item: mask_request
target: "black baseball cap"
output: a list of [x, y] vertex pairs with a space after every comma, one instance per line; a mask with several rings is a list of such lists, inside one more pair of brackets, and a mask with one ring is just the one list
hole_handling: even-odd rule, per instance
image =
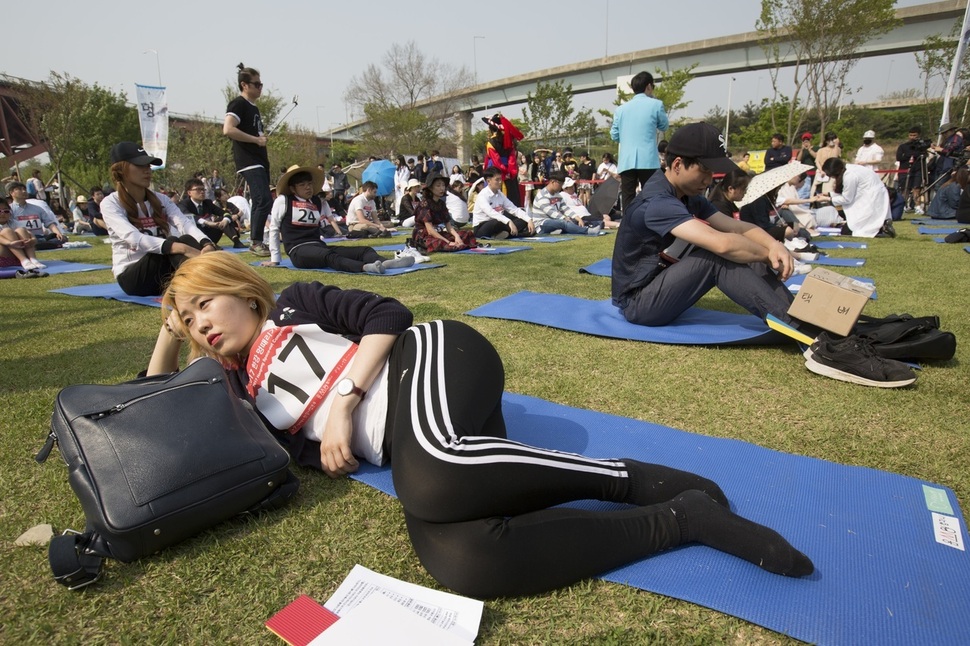
[[137, 166], [163, 166], [163, 161], [147, 153], [144, 148], [133, 142], [121, 142], [112, 147], [110, 154], [111, 165], [125, 160], [126, 161]]
[[707, 123], [699, 122], [680, 127], [669, 140], [666, 153], [673, 156], [695, 159], [714, 172], [725, 173], [738, 169], [735, 163], [728, 157], [723, 135], [717, 128]]

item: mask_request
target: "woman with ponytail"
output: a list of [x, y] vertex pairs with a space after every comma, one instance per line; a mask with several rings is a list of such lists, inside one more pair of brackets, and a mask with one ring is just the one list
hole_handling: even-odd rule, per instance
[[151, 165], [161, 165], [162, 161], [149, 155], [143, 148], [132, 142], [120, 142], [112, 148], [110, 174], [116, 190], [101, 202], [101, 213], [107, 227], [112, 249], [113, 273], [119, 285], [126, 294], [137, 296], [153, 296], [162, 294], [162, 287], [182, 262], [201, 253], [217, 250], [215, 246], [188, 216], [184, 215], [168, 197], [150, 189], [152, 174]]

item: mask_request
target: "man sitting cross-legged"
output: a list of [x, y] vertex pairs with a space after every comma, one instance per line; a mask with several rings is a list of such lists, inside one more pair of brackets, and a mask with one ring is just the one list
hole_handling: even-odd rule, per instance
[[534, 200], [532, 218], [537, 232], [544, 234], [557, 234], [562, 233], [587, 235], [598, 235], [602, 228], [598, 226], [589, 227], [576, 223], [569, 215], [566, 210], [565, 198], [562, 193], [563, 184], [566, 179], [564, 171], [554, 171], [550, 175], [547, 185], [539, 190]]
[[528, 236], [535, 234], [534, 223], [525, 211], [518, 207], [501, 192], [502, 182], [502, 175], [499, 169], [493, 167], [485, 170], [484, 174], [486, 185], [478, 195], [474, 202], [473, 215], [474, 234], [477, 239], [482, 237], [500, 239]]
[[[615, 243], [612, 266], [612, 300], [630, 323], [660, 327], [673, 321], [714, 287], [763, 321], [770, 314], [795, 327], [808, 327], [787, 315], [793, 297], [782, 281], [791, 276], [795, 261], [784, 245], [756, 226], [719, 212], [703, 195], [715, 172], [728, 172], [737, 168], [727, 156], [722, 133], [707, 123], [696, 123], [681, 127], [670, 139], [666, 153], [666, 171], [654, 174], [627, 209]], [[838, 342], [823, 333], [814, 345], [806, 365], [810, 370], [838, 379], [882, 387], [906, 386], [916, 380], [915, 374], [903, 363], [870, 357], [871, 349], [853, 337]]]

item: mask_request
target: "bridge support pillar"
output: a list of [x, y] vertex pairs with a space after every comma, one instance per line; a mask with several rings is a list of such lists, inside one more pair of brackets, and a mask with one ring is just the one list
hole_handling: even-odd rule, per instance
[[455, 114], [456, 124], [457, 156], [462, 167], [466, 167], [468, 165], [471, 153], [471, 140], [472, 134], [471, 129], [473, 112], [469, 111], [460, 111]]

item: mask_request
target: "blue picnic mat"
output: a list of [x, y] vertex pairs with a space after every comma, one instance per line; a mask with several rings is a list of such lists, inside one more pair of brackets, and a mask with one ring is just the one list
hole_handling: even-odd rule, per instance
[[955, 227], [943, 228], [945, 227], [934, 227], [918, 226], [918, 233], [922, 235], [946, 235], [958, 231], [959, 229]]
[[108, 299], [155, 307], [160, 307], [161, 296], [157, 296], [143, 297], [126, 295], [117, 283], [110, 283], [108, 284], [99, 284], [78, 286], [59, 289], [49, 290], [50, 292], [74, 296]]
[[[112, 268], [108, 265], [92, 264], [52, 260], [45, 258], [41, 261], [46, 265], [46, 269], [40, 270], [51, 275], [69, 273], [93, 271]], [[21, 266], [0, 268], [0, 278], [14, 276]]]
[[[289, 258], [283, 258], [279, 265], [272, 268], [285, 268], [300, 271], [314, 271], [330, 273], [343, 273], [352, 275], [373, 276], [394, 276], [406, 273], [428, 269], [443, 267], [443, 264], [422, 263], [413, 265], [409, 267], [400, 268], [386, 269], [385, 274], [376, 274], [356, 272], [343, 272], [329, 268], [307, 269], [295, 268]], [[261, 261], [256, 261], [249, 264], [259, 267]]]
[[908, 221], [916, 225], [939, 226], [952, 226], [956, 222], [954, 218], [945, 219], [935, 218], [916, 218]]
[[[797, 293], [800, 289], [805, 279], [806, 275], [805, 274], [792, 276], [784, 283], [792, 293]], [[853, 276], [852, 279], [875, 286], [875, 281], [870, 278], [859, 277]], [[869, 300], [877, 300], [877, 295], [875, 288]]]
[[531, 250], [531, 247], [525, 246], [501, 246], [503, 247], [477, 248], [467, 249], [453, 253], [471, 255], [500, 255], [523, 251]]
[[[511, 440], [594, 457], [629, 457], [698, 473], [720, 483], [736, 513], [775, 529], [813, 560], [817, 572], [800, 580], [770, 574], [742, 560], [704, 546], [689, 545], [655, 555], [603, 575], [603, 579], [699, 604], [813, 644], [910, 644], [959, 643], [970, 633], [970, 553], [936, 542], [933, 530], [946, 521], [967, 546], [967, 531], [955, 494], [948, 488], [901, 475], [778, 452], [741, 441], [704, 436], [641, 421], [573, 408], [506, 392], [502, 404]], [[394, 496], [390, 468], [362, 464], [353, 478]], [[586, 501], [574, 505], [589, 509], [616, 508], [605, 503]]]
[[818, 249], [868, 249], [868, 243], [846, 241], [817, 241], [813, 240], [812, 242]]
[[750, 314], [739, 314], [708, 310], [692, 307], [673, 322], [665, 326], [650, 327], [629, 323], [610, 300], [596, 301], [569, 296], [522, 291], [466, 312], [467, 315], [528, 322], [596, 336], [668, 344], [693, 345], [767, 345], [791, 342], [786, 337], [773, 331], [762, 321]]
[[807, 264], [829, 266], [856, 267], [865, 265], [865, 259], [855, 258], [842, 258], [826, 256], [819, 256], [816, 260], [809, 261], [805, 261]]

